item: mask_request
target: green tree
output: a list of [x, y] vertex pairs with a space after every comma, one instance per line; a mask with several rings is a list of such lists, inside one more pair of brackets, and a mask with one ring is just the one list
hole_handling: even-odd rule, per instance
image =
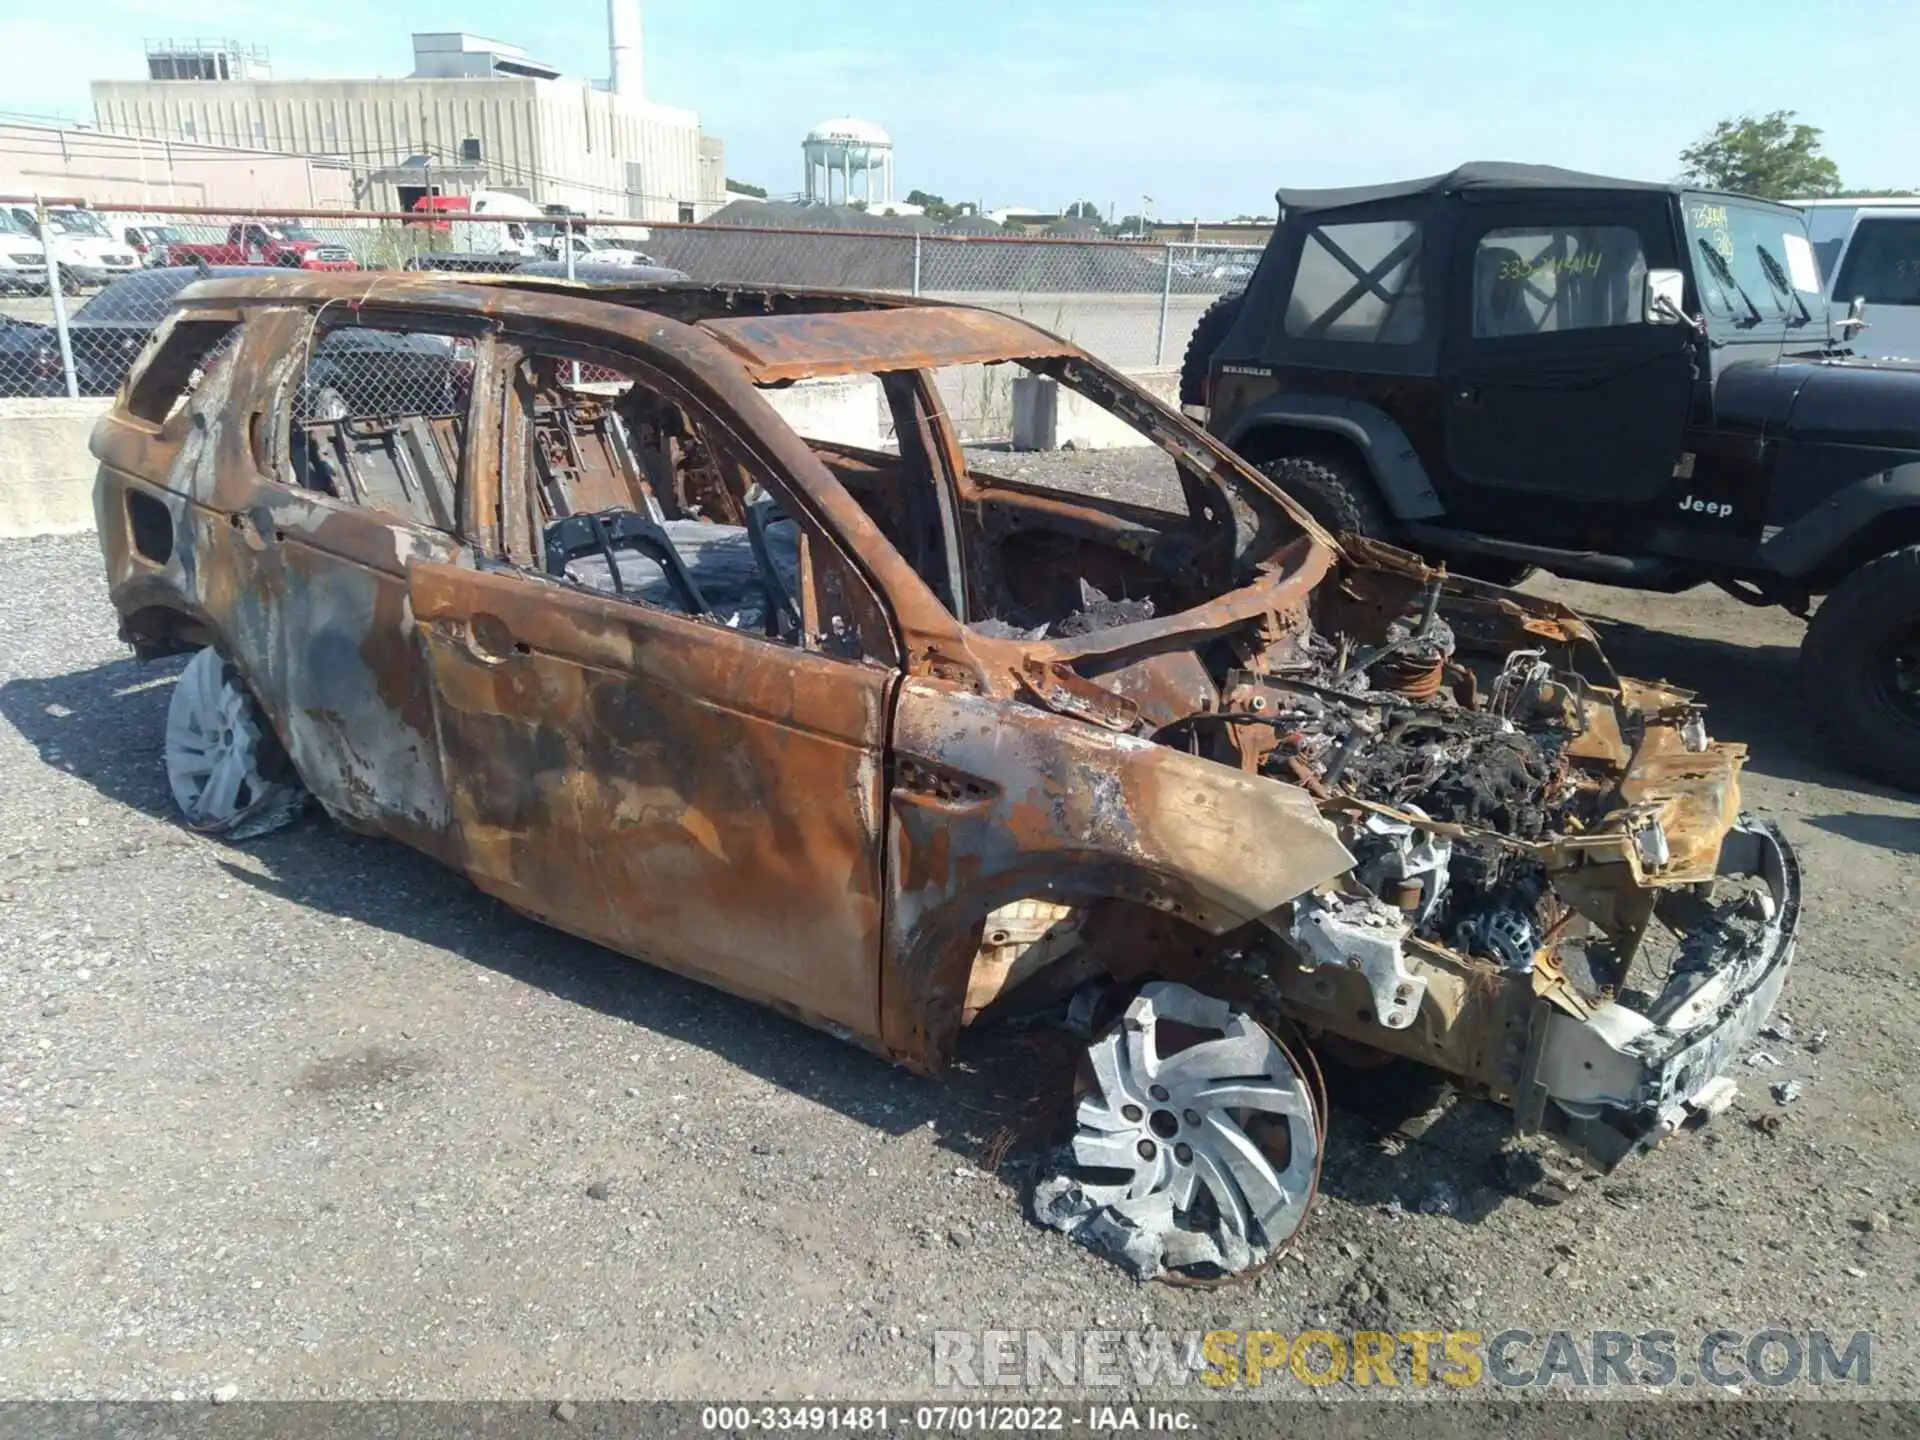
[[1086, 220], [1098, 223], [1103, 219], [1099, 208], [1094, 202], [1082, 200], [1069, 205], [1064, 213], [1066, 218]]
[[953, 218], [957, 211], [956, 207], [937, 194], [915, 189], [906, 198], [906, 203], [920, 207], [928, 217], [937, 221], [942, 221]]
[[761, 199], [766, 199], [768, 192], [764, 187], [736, 180], [728, 177], [725, 181], [725, 186], [729, 191]]
[[1842, 188], [1836, 163], [1819, 152], [1821, 129], [1795, 121], [1796, 111], [1778, 110], [1759, 117], [1745, 114], [1718, 122], [1713, 132], [1680, 152], [1687, 183], [1779, 200], [1828, 195]]

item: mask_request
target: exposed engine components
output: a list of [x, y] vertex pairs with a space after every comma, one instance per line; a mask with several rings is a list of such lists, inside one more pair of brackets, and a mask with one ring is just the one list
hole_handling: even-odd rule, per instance
[[[1239, 1273], [1265, 1262], [1292, 1237], [1308, 1213], [1319, 1169], [1325, 1122], [1317, 1095], [1289, 1052], [1250, 1015], [1182, 985], [1161, 982], [1145, 985], [1113, 1029], [1087, 1050], [1096, 1089], [1078, 1103], [1076, 1132], [1054, 1176], [1041, 1182], [1032, 1198], [1036, 1219], [1120, 1261], [1143, 1280], [1171, 1271], [1204, 1276]], [[1183, 1032], [1204, 1031], [1212, 1036], [1184, 1046], [1161, 1023]]]
[[1379, 1024], [1391, 1029], [1404, 1029], [1412, 1024], [1428, 985], [1427, 979], [1408, 973], [1401, 948], [1412, 929], [1402, 912], [1371, 896], [1309, 894], [1294, 902], [1291, 923], [1284, 933], [1293, 942], [1303, 962], [1311, 967], [1336, 966], [1358, 970], [1366, 978]]
[[[1578, 833], [1597, 813], [1604, 796], [1570, 761], [1569, 747], [1586, 729], [1576, 676], [1556, 670], [1542, 649], [1516, 648], [1478, 677], [1455, 661], [1456, 635], [1432, 610], [1430, 592], [1418, 617], [1392, 620], [1383, 642], [1363, 651], [1313, 634], [1295, 647], [1296, 664], [1283, 673], [1240, 679], [1226, 691], [1222, 721], [1233, 723], [1243, 764], [1307, 787], [1322, 798], [1343, 794], [1371, 804], [1343, 825], [1343, 839], [1357, 860], [1353, 877], [1379, 905], [1378, 910], [1343, 896], [1297, 904], [1290, 933], [1308, 965], [1339, 964], [1366, 972], [1381, 1024], [1404, 1029], [1418, 1011], [1420, 983], [1403, 962], [1400, 945], [1411, 936], [1489, 960], [1510, 974], [1529, 970], [1557, 912], [1542, 914], [1545, 887], [1539, 865], [1503, 842]], [[1636, 835], [1646, 869], [1664, 864], [1662, 836]]]
[[1453, 947], [1465, 953], [1492, 957], [1508, 972], [1523, 973], [1531, 969], [1540, 946], [1540, 932], [1531, 913], [1517, 903], [1492, 904], [1468, 914], [1453, 928]]
[[[1371, 812], [1364, 819], [1355, 846], [1358, 878], [1373, 894], [1406, 914], [1413, 925], [1423, 926], [1432, 919], [1446, 892], [1453, 847], [1450, 839], [1416, 829], [1412, 823]], [[1427, 818], [1417, 808], [1409, 807], [1409, 812], [1420, 818]]]

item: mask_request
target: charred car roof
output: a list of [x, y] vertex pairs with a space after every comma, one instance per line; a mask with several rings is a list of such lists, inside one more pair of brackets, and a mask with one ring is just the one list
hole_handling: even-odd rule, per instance
[[1001, 312], [939, 302], [842, 290], [675, 281], [588, 285], [523, 274], [492, 276], [429, 272], [283, 274], [271, 272], [205, 281], [182, 290], [178, 303], [185, 308], [216, 308], [222, 305], [311, 303], [385, 308], [393, 305], [536, 316], [546, 312], [542, 301], [576, 298], [668, 318], [701, 330], [737, 358], [756, 383], [768, 384], [810, 377], [1060, 356], [1089, 357], [1070, 343]]

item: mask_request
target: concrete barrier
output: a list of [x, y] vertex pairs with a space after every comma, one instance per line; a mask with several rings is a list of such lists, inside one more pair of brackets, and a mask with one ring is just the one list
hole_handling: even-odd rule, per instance
[[[1012, 380], [1013, 448], [1024, 451], [1097, 450], [1143, 446], [1152, 443], [1141, 432], [1050, 377], [1023, 375]], [[1129, 377], [1177, 410], [1178, 370], [1132, 372]]]
[[0, 399], [0, 538], [80, 533], [94, 529], [92, 498], [95, 463], [87, 447], [92, 427], [112, 402], [106, 397], [76, 399]]
[[882, 389], [876, 376], [866, 375], [803, 380], [785, 388], [762, 390], [762, 394], [795, 432], [804, 438], [842, 444], [872, 450], [882, 448]]
[[[0, 539], [87, 532], [93, 528], [92, 491], [96, 465], [87, 447], [92, 427], [112, 402], [103, 398], [0, 399]], [[887, 436], [881, 387], [873, 376], [805, 380], [788, 387], [763, 392], [774, 409], [803, 437], [878, 450]], [[1024, 376], [1012, 381], [1012, 426], [1019, 449], [1102, 448], [1145, 443], [1139, 435], [1052, 380]], [[1009, 432], [989, 416], [968, 425], [968, 398], [957, 392], [944, 398], [969, 437], [1002, 438]], [[1132, 377], [1172, 404], [1177, 392], [1177, 371], [1138, 371]], [[984, 381], [990, 373], [980, 367], [963, 367], [980, 373]], [[959, 382], [943, 371], [942, 381]]]

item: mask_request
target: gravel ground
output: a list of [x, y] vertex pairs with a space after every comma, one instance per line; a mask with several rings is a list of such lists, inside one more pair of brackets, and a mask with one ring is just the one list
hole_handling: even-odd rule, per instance
[[[194, 836], [175, 823], [160, 766], [161, 721], [176, 663], [138, 668], [115, 641], [92, 539], [0, 543], [0, 1396], [388, 1397], [881, 1396], [925, 1393], [935, 1329], [1423, 1327], [1673, 1329], [1686, 1341], [1714, 1327], [1874, 1330], [1873, 1390], [1919, 1393], [1920, 1092], [1910, 1061], [1920, 1008], [1910, 941], [1920, 804], [1855, 782], [1829, 765], [1792, 688], [1795, 621], [1708, 593], [1652, 598], [1556, 582], [1539, 586], [1600, 618], [1619, 668], [1699, 686], [1718, 734], [1752, 746], [1748, 804], [1781, 817], [1806, 861], [1808, 903], [1799, 962], [1784, 1001], [1797, 1037], [1829, 1032], [1823, 1051], [1795, 1040], [1716, 1125], [1608, 1179], [1574, 1177], [1550, 1204], [1511, 1198], [1490, 1183], [1500, 1117], [1460, 1103], [1411, 1141], [1336, 1114], [1321, 1204], [1297, 1253], [1253, 1286], [1206, 1292], [1141, 1284], [1023, 1219], [1022, 1192], [1065, 1043], [1045, 1035], [971, 1036], [953, 1081], [932, 1086], [780, 1017], [530, 924], [398, 845], [354, 837], [317, 818], [238, 848]], [[1141, 494], [1126, 458], [993, 456], [994, 469]], [[1774, 1107], [1765, 1079], [1802, 1078], [1800, 1103]]]

